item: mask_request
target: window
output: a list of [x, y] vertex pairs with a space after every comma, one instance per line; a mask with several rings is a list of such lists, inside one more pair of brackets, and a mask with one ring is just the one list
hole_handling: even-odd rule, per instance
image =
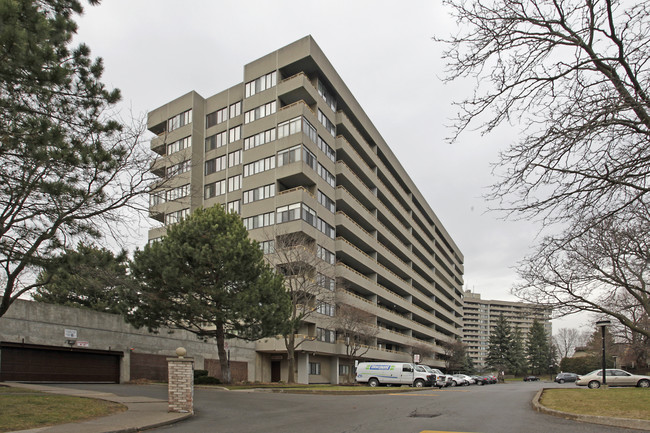
[[335, 228], [324, 221], [320, 218], [318, 218], [317, 223], [317, 228], [323, 233], [332, 239], [335, 239], [336, 235]]
[[227, 130], [222, 132], [218, 133], [208, 137], [205, 140], [205, 150], [206, 152], [210, 150], [216, 149], [226, 144], [227, 142]]
[[150, 203], [149, 201], [150, 206], [154, 206], [160, 204], [165, 203], [165, 192], [158, 192], [154, 193], [151, 193], [150, 196]]
[[276, 132], [275, 128], [262, 132], [250, 137], [244, 139], [244, 150], [247, 150], [270, 142], [276, 140]]
[[268, 213], [262, 214], [246, 218], [243, 219], [243, 223], [246, 229], [249, 230], [269, 226], [274, 224], [275, 216], [275, 212], [270, 212]]
[[245, 98], [249, 97], [255, 94], [270, 88], [276, 85], [277, 78], [276, 77], [276, 71], [267, 74], [245, 84]]
[[324, 288], [328, 290], [333, 291], [335, 290], [335, 280], [320, 273], [318, 273], [316, 277], [316, 281], [318, 286]]
[[266, 241], [262, 242], [259, 243], [260, 248], [264, 254], [271, 254], [275, 252], [275, 247], [274, 242], [275, 241], [271, 240], [270, 241]]
[[237, 175], [228, 178], [228, 192], [232, 192], [241, 189], [241, 181], [242, 177], [241, 175]]
[[207, 199], [225, 194], [226, 190], [226, 180], [221, 180], [216, 182], [212, 183], [206, 185], [204, 189], [204, 198]]
[[336, 136], [336, 128], [333, 123], [329, 120], [323, 112], [319, 109], [318, 112], [318, 119], [328, 131], [332, 136]]
[[296, 118], [283, 122], [278, 125], [277, 133], [278, 139], [294, 134], [301, 131], [301, 117], [296, 117]]
[[190, 109], [173, 117], [168, 120], [168, 126], [167, 130], [170, 132], [192, 122], [192, 110]]
[[320, 375], [321, 373], [321, 364], [319, 363], [310, 362], [309, 364], [310, 370], [310, 375]]
[[189, 209], [183, 209], [178, 211], [165, 214], [165, 225], [169, 225], [174, 224], [180, 221], [185, 218], [189, 215], [190, 211]]
[[229, 143], [236, 141], [241, 139], [241, 125], [239, 125], [229, 130]]
[[317, 245], [317, 257], [321, 259], [330, 264], [335, 264], [336, 259], [334, 253], [319, 245]]
[[227, 106], [221, 109], [206, 115], [206, 128], [216, 125], [225, 121], [228, 119], [228, 111]]
[[310, 151], [305, 147], [303, 145], [303, 160], [306, 162], [304, 163], [313, 169], [313, 170], [317, 170], [317, 163], [316, 156]]
[[335, 343], [335, 333], [334, 331], [322, 328], [317, 328], [317, 340], [329, 343]]
[[237, 150], [237, 151], [229, 153], [228, 156], [228, 167], [232, 167], [241, 164], [242, 154], [242, 150]]
[[292, 163], [300, 160], [301, 152], [302, 145], [297, 145], [285, 150], [278, 152], [278, 158], [277, 165], [278, 167]]
[[241, 206], [241, 200], [237, 200], [229, 202], [228, 201], [227, 208], [227, 212], [232, 213], [240, 214]]
[[295, 203], [290, 205], [279, 207], [275, 210], [277, 215], [276, 220], [278, 224], [285, 222], [296, 220], [300, 218], [300, 213], [301, 203]]
[[325, 303], [320, 303], [317, 308], [317, 312], [321, 314], [333, 317], [335, 316], [335, 306], [331, 304]]
[[324, 207], [330, 211], [330, 212], [335, 213], [336, 211], [336, 207], [335, 202], [322, 192], [318, 189], [317, 194], [318, 202]]
[[222, 155], [222, 156], [211, 159], [205, 162], [205, 175], [207, 175], [224, 170], [225, 170], [226, 166], [226, 155]]
[[305, 133], [310, 139], [313, 143], [317, 143], [317, 139], [318, 137], [316, 129], [312, 124], [303, 117], [302, 119], [303, 121], [303, 129]]
[[167, 201], [171, 201], [179, 199], [188, 196], [190, 193], [190, 184], [187, 184], [182, 186], [170, 189], [171, 190], [166, 191], [166, 199]]
[[191, 146], [191, 136], [190, 136], [183, 138], [172, 143], [167, 146], [167, 154], [169, 155], [177, 152], [186, 148], [192, 147]]
[[244, 123], [246, 124], [265, 117], [275, 113], [277, 105], [276, 101], [273, 101], [245, 112], [244, 117]]
[[231, 119], [237, 116], [241, 115], [242, 103], [243, 102], [239, 101], [238, 102], [231, 104], [229, 108], [230, 112], [230, 117]]
[[349, 374], [350, 370], [350, 366], [348, 365], [339, 365], [339, 375], [342, 376], [346, 376]]
[[319, 95], [324, 99], [327, 104], [332, 110], [332, 111], [336, 111], [337, 107], [336, 100], [333, 95], [333, 94], [324, 84], [321, 80], [318, 80], [318, 84], [317, 86]]
[[317, 172], [331, 187], [336, 187], [336, 179], [334, 175], [333, 175], [319, 163], [318, 164], [317, 168]]
[[191, 160], [186, 160], [176, 164], [175, 164], [171, 166], [167, 169], [167, 175], [168, 177], [172, 177], [182, 173], [189, 172], [191, 169]]
[[263, 186], [257, 188], [245, 191], [243, 196], [244, 204], [250, 203], [256, 201], [261, 200], [275, 196], [275, 184], [271, 184]]
[[323, 153], [334, 162], [336, 161], [336, 153], [334, 149], [328, 144], [319, 136], [318, 137], [318, 146]]
[[275, 168], [275, 158], [276, 157], [272, 156], [244, 165], [244, 177], [251, 176], [255, 174], [270, 170]]

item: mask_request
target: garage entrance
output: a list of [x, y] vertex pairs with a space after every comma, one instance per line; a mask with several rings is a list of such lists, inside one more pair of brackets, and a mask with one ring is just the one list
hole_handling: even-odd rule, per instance
[[123, 352], [75, 348], [71, 348], [4, 342], [0, 342], [0, 381], [66, 382], [102, 382], [119, 383], [120, 375], [120, 362]]

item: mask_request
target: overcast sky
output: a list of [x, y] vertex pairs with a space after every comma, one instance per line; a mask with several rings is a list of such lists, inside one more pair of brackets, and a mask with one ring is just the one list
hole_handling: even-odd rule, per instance
[[[480, 293], [483, 299], [517, 300], [509, 293], [516, 276], [513, 268], [535, 241], [537, 230], [532, 222], [503, 222], [496, 213], [486, 213], [487, 204], [482, 197], [493, 182], [490, 164], [496, 161], [498, 152], [516, 139], [517, 126], [484, 137], [469, 132], [452, 145], [445, 141], [452, 131], [447, 127], [454, 114], [453, 102], [472, 91], [474, 82], [444, 84], [440, 79], [444, 74], [444, 65], [441, 59], [442, 45], [432, 40], [433, 36], [445, 36], [455, 31], [455, 23], [438, 1], [379, 1], [341, 0], [319, 1], [221, 0], [217, 1], [143, 0], [105, 0], [100, 6], [88, 7], [79, 22], [78, 40], [88, 44], [94, 56], [103, 57], [105, 66], [104, 83], [121, 89], [123, 97], [121, 108], [124, 113], [146, 113], [192, 90], [207, 97], [243, 81], [243, 65], [307, 35], [312, 35], [409, 174], [465, 256], [465, 288]], [[554, 329], [580, 326], [584, 320], [566, 319], [554, 322]], [[141, 246], [146, 240], [146, 229], [141, 238], [133, 243]]]

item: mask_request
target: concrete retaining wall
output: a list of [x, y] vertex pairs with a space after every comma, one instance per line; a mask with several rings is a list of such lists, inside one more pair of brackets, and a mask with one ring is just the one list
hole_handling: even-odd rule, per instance
[[[193, 357], [195, 369], [205, 369], [205, 359], [218, 359], [215, 339], [203, 342], [190, 332], [166, 329], [160, 329], [158, 334], [149, 333], [146, 329], [137, 329], [126, 323], [120, 315], [96, 312], [91, 310], [54, 305], [22, 300], [17, 300], [0, 320], [0, 341], [66, 347], [70, 347], [68, 342], [74, 342], [75, 347], [105, 350], [120, 351], [124, 353], [120, 368], [120, 382], [131, 380], [130, 371], [131, 353], [151, 354], [169, 356], [175, 356], [175, 349], [181, 346], [187, 348], [187, 355]], [[248, 381], [255, 381], [255, 343], [233, 339], [227, 341], [231, 361], [247, 362], [248, 366]], [[76, 333], [76, 339], [69, 336]]]

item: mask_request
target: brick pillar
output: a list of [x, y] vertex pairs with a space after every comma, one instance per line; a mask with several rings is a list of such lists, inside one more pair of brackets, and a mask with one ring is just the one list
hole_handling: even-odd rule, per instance
[[175, 352], [180, 356], [177, 358], [167, 358], [168, 366], [168, 412], [188, 413], [193, 414], [193, 410], [194, 362], [193, 358], [183, 358], [186, 353], [185, 349], [180, 348]]

